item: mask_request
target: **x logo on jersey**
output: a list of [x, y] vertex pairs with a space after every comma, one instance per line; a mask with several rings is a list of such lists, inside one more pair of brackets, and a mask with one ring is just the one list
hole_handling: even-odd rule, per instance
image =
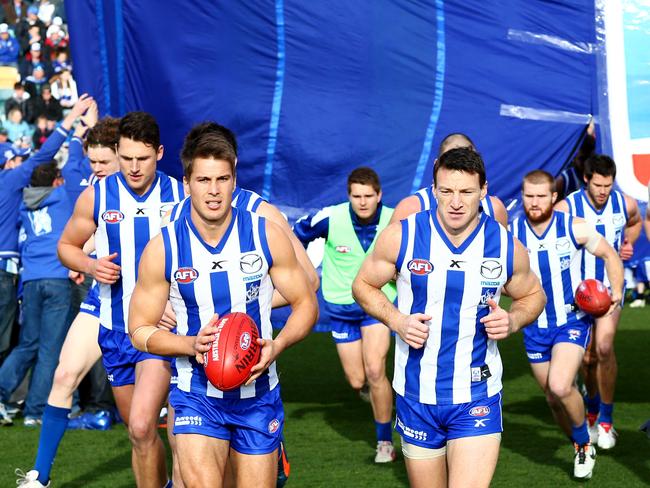
[[145, 215], [145, 209], [143, 208], [137, 208], [136, 210], [136, 214], [134, 215]]
[[539, 250], [545, 250], [546, 248], [546, 244], [544, 243], [539, 243], [538, 251]]
[[212, 270], [216, 270], [217, 269], [222, 270], [223, 268], [222, 264], [227, 262], [227, 260], [221, 260], [219, 261], [213, 261], [212, 264]]
[[455, 260], [452, 259], [451, 261], [450, 268], [455, 268], [460, 269], [461, 267], [461, 263], [465, 263], [463, 262], [465, 261]]

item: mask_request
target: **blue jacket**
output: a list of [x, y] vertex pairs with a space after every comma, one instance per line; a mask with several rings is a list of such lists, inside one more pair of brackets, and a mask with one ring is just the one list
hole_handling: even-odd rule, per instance
[[66, 164], [62, 167], [61, 172], [65, 182], [65, 187], [71, 202], [74, 204], [80, 195], [94, 180], [92, 170], [90, 166], [89, 159], [84, 155], [83, 148], [83, 142], [77, 137], [73, 137], [70, 142], [69, 147], [69, 155]]
[[21, 276], [23, 282], [39, 279], [67, 279], [69, 270], [61, 264], [57, 255], [57, 244], [66, 224], [72, 213], [73, 207], [63, 186], [55, 188], [51, 187], [28, 187], [23, 190], [23, 201], [20, 208], [21, 225], [24, 229], [26, 238], [22, 246], [21, 257], [23, 268]]
[[7, 40], [0, 39], [0, 64], [4, 65], [8, 64], [17, 63], [19, 51], [19, 42], [14, 38], [10, 36]]
[[67, 137], [67, 131], [59, 126], [42, 146], [41, 150], [17, 168], [1, 170], [0, 172], [0, 258], [18, 258], [18, 235], [19, 209], [22, 199], [22, 191], [29, 183], [33, 171], [37, 166], [51, 161]]

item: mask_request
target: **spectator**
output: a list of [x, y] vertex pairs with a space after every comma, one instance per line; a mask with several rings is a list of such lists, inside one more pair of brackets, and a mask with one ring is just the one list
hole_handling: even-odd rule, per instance
[[12, 25], [15, 25], [23, 21], [26, 17], [29, 3], [24, 0], [12, 0], [0, 2], [2, 5], [0, 8], [0, 15], [2, 15], [2, 21]]
[[0, 26], [0, 65], [5, 66], [17, 66], [18, 56], [20, 48], [17, 40], [12, 36], [6, 23], [2, 23]]
[[23, 119], [23, 114], [19, 108], [12, 108], [9, 113], [7, 120], [4, 125], [4, 127], [8, 132], [9, 139], [15, 142], [19, 140], [23, 136], [27, 136], [31, 137], [32, 131], [29, 125]]
[[40, 5], [38, 11], [38, 18], [48, 27], [52, 22], [56, 6], [48, 0], [41, 0]]
[[47, 119], [46, 115], [40, 115], [36, 121], [36, 128], [32, 137], [32, 142], [34, 149], [39, 149], [52, 132], [52, 129], [48, 128]]
[[12, 150], [12, 145], [8, 138], [8, 131], [4, 128], [0, 128], [0, 162], [4, 163], [8, 158], [4, 156], [7, 152]]
[[52, 96], [51, 88], [49, 85], [45, 84], [42, 89], [41, 97], [35, 99], [33, 104], [34, 110], [34, 116], [37, 117], [42, 114], [46, 116], [48, 120], [58, 121], [62, 119], [63, 115], [63, 110], [59, 101]]
[[30, 94], [35, 103], [37, 99], [42, 93], [44, 87], [47, 83], [47, 80], [44, 67], [40, 64], [36, 64], [33, 68], [32, 74], [25, 78], [25, 88]]
[[30, 51], [25, 56], [25, 58], [20, 60], [19, 65], [19, 69], [21, 77], [24, 80], [30, 76], [35, 68], [41, 66], [44, 70], [45, 78], [49, 79], [52, 74], [52, 67], [50, 62], [49, 47], [47, 48], [47, 52], [43, 54], [41, 42], [35, 42], [30, 47]]
[[70, 63], [68, 50], [63, 48], [59, 48], [56, 52], [52, 65], [55, 73], [58, 73], [65, 69], [72, 71], [72, 66]]
[[33, 113], [33, 101], [30, 94], [26, 92], [24, 84], [20, 82], [16, 82], [14, 85], [14, 91], [12, 97], [5, 102], [5, 118], [8, 118], [9, 112], [14, 108], [20, 109], [25, 119], [30, 122], [33, 122], [34, 118]]
[[41, 42], [45, 37], [46, 28], [44, 24], [38, 17], [38, 7], [34, 5], [30, 5], [27, 9], [27, 17], [17, 24], [16, 30], [16, 34], [21, 46], [21, 53], [24, 54], [28, 51], [31, 44], [35, 42]]
[[52, 59], [54, 58], [56, 50], [61, 48], [65, 49], [69, 46], [69, 41], [67, 37], [65, 32], [59, 26], [52, 25], [48, 30], [47, 40], [46, 38], [45, 44], [49, 49]]
[[57, 77], [55, 77], [53, 82], [51, 85], [51, 91], [54, 98], [58, 99], [61, 105], [65, 109], [69, 109], [75, 104], [78, 99], [77, 85], [68, 69], [63, 69]]
[[21, 223], [27, 236], [21, 253], [23, 268], [21, 278], [23, 282], [22, 324], [19, 343], [11, 352], [0, 369], [0, 402], [5, 404], [33, 365], [33, 370], [24, 410], [24, 426], [37, 426], [47, 400], [58, 358], [69, 324], [69, 316], [71, 301], [71, 283], [68, 277], [68, 270], [59, 261], [56, 250], [57, 243], [72, 212], [72, 204], [69, 200], [56, 161], [39, 166], [33, 171], [29, 186], [23, 190], [23, 201], [20, 208]]

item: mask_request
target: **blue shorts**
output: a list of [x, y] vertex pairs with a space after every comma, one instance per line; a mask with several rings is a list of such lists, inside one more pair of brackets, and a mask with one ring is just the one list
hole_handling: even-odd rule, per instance
[[343, 320], [339, 318], [330, 318], [331, 333], [335, 343], [346, 343], [361, 340], [361, 327], [363, 327], [379, 323], [378, 320], [368, 315], [358, 320]]
[[438, 449], [446, 445], [449, 440], [499, 433], [503, 432], [502, 419], [502, 397], [500, 392], [492, 397], [472, 402], [452, 405], [436, 405], [424, 404], [400, 395], [396, 395], [396, 415], [395, 430], [400, 434], [404, 441], [417, 446], [430, 449]]
[[284, 422], [284, 413], [279, 386], [258, 398], [230, 400], [210, 397], [201, 394], [189, 393], [174, 387], [170, 395], [170, 404], [175, 408], [174, 434], [197, 434], [229, 441], [232, 449], [244, 454], [261, 455], [274, 452], [280, 444]]
[[647, 258], [640, 259], [637, 263], [634, 274], [634, 277], [637, 282], [646, 283], [650, 280], [650, 257], [645, 257]]
[[107, 329], [106, 327], [100, 326], [99, 331], [98, 341], [102, 354], [102, 361], [107, 374], [108, 380], [112, 387], [116, 387], [133, 384], [135, 383], [135, 367], [137, 363], [149, 359], [156, 359], [169, 362], [171, 358], [151, 354], [140, 351], [134, 348], [127, 333]]
[[551, 358], [552, 349], [555, 344], [564, 342], [575, 344], [585, 349], [589, 343], [591, 331], [591, 317], [586, 317], [582, 320], [572, 322], [560, 327], [539, 328], [531, 326], [523, 329], [525, 347], [527, 356], [530, 363], [536, 363], [549, 362]]
[[79, 312], [82, 313], [82, 312], [97, 318], [99, 318], [100, 314], [99, 286], [97, 283], [96, 283], [88, 290], [86, 297], [82, 303], [81, 303]]

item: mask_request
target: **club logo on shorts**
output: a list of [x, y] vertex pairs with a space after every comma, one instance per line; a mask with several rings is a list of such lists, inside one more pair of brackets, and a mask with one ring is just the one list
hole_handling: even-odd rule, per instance
[[121, 211], [117, 210], [106, 210], [101, 217], [106, 223], [110, 224], [114, 224], [118, 223], [124, 219], [124, 215]]
[[275, 417], [268, 425], [268, 433], [273, 434], [277, 432], [280, 426], [280, 421], [276, 418]]
[[198, 278], [199, 274], [197, 270], [191, 267], [184, 267], [178, 269], [174, 274], [174, 279], [179, 283], [184, 284], [188, 284], [194, 281]]
[[240, 259], [240, 268], [243, 273], [250, 274], [256, 273], [261, 270], [263, 263], [261, 256], [255, 253], [244, 254]]
[[469, 415], [475, 417], [483, 417], [489, 414], [491, 409], [487, 406], [477, 406], [479, 407], [475, 407], [470, 410]]
[[495, 279], [499, 278], [502, 274], [503, 268], [499, 261], [490, 259], [488, 260], [484, 260], [481, 265], [480, 272], [483, 277], [487, 279]]
[[246, 351], [250, 346], [251, 342], [251, 337], [249, 333], [245, 332], [241, 335], [240, 340], [240, 347], [242, 351]]
[[424, 259], [416, 258], [409, 261], [407, 267], [410, 272], [415, 275], [422, 276], [431, 273], [433, 270], [433, 266], [431, 262]]
[[336, 252], [346, 254], [351, 252], [351, 248], [352, 247], [340, 245], [342, 246], [336, 246], [335, 248]]
[[577, 329], [569, 329], [568, 331], [569, 339], [572, 341], [576, 341], [581, 335], [581, 331]]

